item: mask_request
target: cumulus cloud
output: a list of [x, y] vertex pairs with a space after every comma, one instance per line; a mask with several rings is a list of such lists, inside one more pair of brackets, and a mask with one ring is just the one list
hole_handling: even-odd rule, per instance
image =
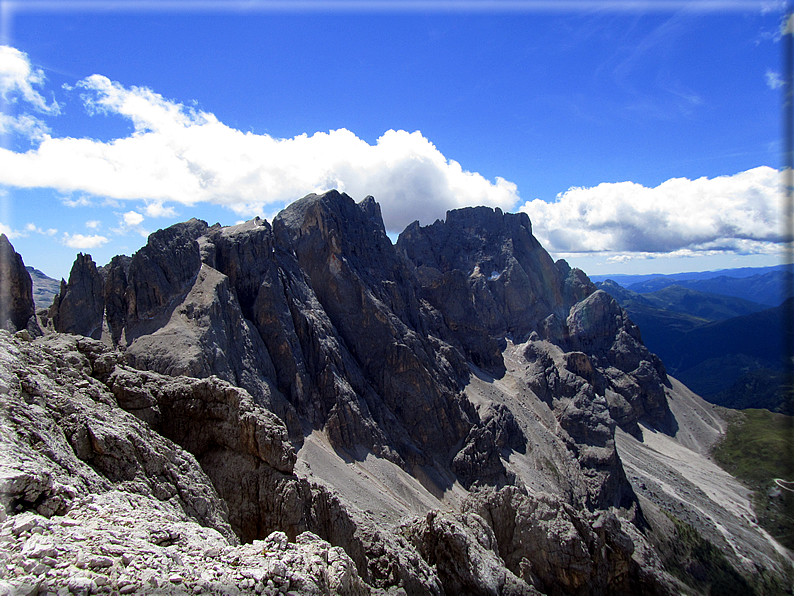
[[162, 202], [156, 201], [146, 201], [145, 208], [146, 215], [153, 218], [166, 217], [174, 217], [177, 215], [175, 209], [170, 206], [164, 206]]
[[764, 165], [735, 175], [691, 180], [684, 178], [671, 179], [654, 188], [648, 188], [632, 182], [604, 183], [592, 188], [572, 188], [558, 196], [552, 204], [537, 199], [526, 202], [520, 209], [530, 216], [535, 234], [550, 251], [560, 254], [603, 253], [630, 254], [648, 256], [664, 254], [679, 256], [733, 252], [741, 254], [760, 253], [774, 253], [783, 239], [779, 215], [782, 211], [783, 197], [779, 171]]
[[173, 215], [173, 208], [162, 206], [166, 202], [188, 205], [205, 202], [227, 206], [246, 218], [272, 211], [308, 193], [337, 188], [359, 200], [371, 194], [380, 202], [387, 228], [398, 231], [417, 218], [424, 224], [445, 216], [446, 210], [471, 205], [487, 205], [510, 209], [519, 201], [516, 185], [501, 178], [491, 182], [479, 174], [464, 170], [459, 163], [448, 159], [418, 131], [387, 130], [373, 146], [344, 128], [285, 139], [239, 131], [218, 121], [214, 115], [185, 107], [145, 88], [123, 86], [97, 74], [79, 82], [88, 111], [122, 115], [135, 126], [132, 135], [106, 142], [83, 138], [53, 138], [46, 136], [37, 148], [20, 154], [0, 148], [0, 183], [23, 188], [50, 187], [68, 193], [81, 193], [121, 200], [134, 199], [147, 201], [146, 212], [150, 217]]
[[141, 225], [145, 218], [143, 215], [135, 211], [129, 211], [124, 213], [117, 213], [119, 223], [118, 227], [111, 228], [111, 231], [119, 235], [126, 235], [130, 233], [134, 233], [146, 238], [150, 233]]
[[85, 223], [86, 227], [90, 229], [99, 229], [101, 226], [101, 222], [98, 220], [90, 220]]
[[130, 226], [136, 226], [142, 223], [144, 216], [134, 211], [123, 213], [122, 217], [125, 225]]
[[63, 244], [71, 248], [78, 249], [90, 249], [100, 247], [107, 243], [109, 239], [100, 235], [71, 234], [64, 232], [62, 239]]

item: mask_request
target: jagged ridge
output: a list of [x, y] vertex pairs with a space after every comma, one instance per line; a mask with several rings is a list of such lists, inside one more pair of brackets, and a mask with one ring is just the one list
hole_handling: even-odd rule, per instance
[[[88, 255], [78, 255], [70, 279], [41, 319], [50, 330], [87, 336], [69, 350], [96, 355], [84, 372], [114, 397], [108, 403], [134, 414], [159, 436], [192, 454], [227, 508], [230, 527], [244, 541], [263, 539], [276, 529], [295, 537], [308, 530], [345, 549], [366, 585], [380, 589], [401, 586], [410, 593], [528, 593], [561, 591], [566, 594], [664, 592], [673, 586], [642, 532], [649, 529], [615, 446], [616, 426], [641, 439], [642, 425], [675, 435], [677, 428], [666, 399], [671, 387], [662, 364], [642, 344], [639, 332], [616, 302], [563, 261], [555, 263], [532, 236], [529, 218], [486, 208], [455, 210], [431, 226], [410, 225], [394, 247], [387, 238], [377, 203], [370, 197], [357, 204], [346, 195], [334, 191], [297, 200], [270, 223], [257, 219], [227, 229], [194, 220], [152, 233], [146, 246], [131, 257], [116, 257], [106, 267], [96, 267]], [[372, 490], [372, 481], [353, 478], [352, 488], [321, 471], [309, 472], [319, 440], [327, 440], [339, 465], [353, 465], [372, 473], [379, 460], [400, 469], [416, 482], [414, 505], [383, 494], [395, 513], [421, 515], [386, 532], [356, 501], [356, 490]], [[545, 523], [555, 553], [515, 547]], [[4, 491], [10, 507], [41, 507], [12, 486]], [[420, 501], [466, 513], [435, 513]], [[548, 508], [565, 511], [551, 522]], [[41, 407], [51, 407], [45, 390]], [[32, 395], [22, 386], [20, 399]], [[400, 488], [389, 480], [384, 489]]]

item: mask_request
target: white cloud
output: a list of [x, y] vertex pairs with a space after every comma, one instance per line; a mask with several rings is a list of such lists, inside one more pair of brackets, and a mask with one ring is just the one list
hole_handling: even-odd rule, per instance
[[516, 185], [498, 177], [493, 183], [477, 173], [465, 171], [457, 162], [448, 159], [419, 132], [388, 130], [372, 146], [345, 129], [281, 139], [239, 131], [218, 121], [214, 115], [189, 109], [144, 88], [127, 88], [96, 74], [80, 82], [88, 109], [123, 115], [134, 124], [132, 135], [105, 143], [87, 139], [45, 137], [37, 149], [20, 154], [0, 148], [0, 184], [26, 188], [44, 187], [123, 200], [145, 200], [147, 216], [173, 216], [173, 208], [161, 206], [165, 201], [188, 205], [204, 202], [228, 206], [241, 216], [259, 215], [307, 194], [337, 187], [359, 200], [370, 194], [380, 202], [387, 228], [400, 231], [415, 218], [426, 224], [444, 216], [446, 210], [471, 205], [487, 205], [510, 209], [519, 201]]
[[152, 218], [167, 217], [176, 217], [176, 212], [173, 207], [167, 206], [169, 207], [164, 206], [162, 202], [158, 201], [147, 201], [145, 204], [145, 211], [147, 216]]
[[572, 188], [558, 196], [552, 204], [537, 199], [526, 202], [520, 209], [530, 216], [535, 234], [546, 248], [560, 256], [594, 252], [610, 254], [615, 258], [632, 253], [645, 256], [664, 253], [680, 256], [733, 252], [741, 254], [776, 252], [783, 239], [779, 217], [784, 203], [779, 171], [769, 167], [759, 167], [731, 176], [691, 180], [683, 178], [671, 179], [654, 188], [648, 188], [632, 182], [604, 183], [592, 188]]
[[58, 104], [54, 102], [48, 106], [46, 100], [33, 88], [43, 84], [45, 78], [42, 70], [33, 68], [27, 55], [13, 47], [2, 45], [0, 49], [0, 95], [5, 101], [14, 102], [19, 97], [42, 113], [57, 114], [60, 110]]
[[75, 198], [69, 197], [64, 197], [61, 199], [63, 204], [68, 207], [90, 207], [94, 206], [94, 202], [86, 195], [82, 195]]
[[107, 243], [109, 241], [106, 237], [99, 235], [87, 235], [63, 233], [62, 243], [71, 248], [78, 249], [90, 249], [100, 247]]
[[10, 240], [20, 235], [8, 226], [0, 222], [0, 234], [4, 234]]
[[782, 88], [785, 84], [785, 82], [779, 73], [773, 71], [769, 69], [766, 70], [765, 77], [767, 86], [772, 90], [776, 90]]
[[123, 220], [125, 225], [130, 226], [137, 226], [141, 224], [145, 218], [140, 214], [134, 211], [130, 211], [123, 214]]
[[145, 218], [143, 215], [135, 211], [130, 211], [123, 213], [117, 213], [119, 220], [119, 225], [115, 228], [111, 228], [111, 231], [120, 235], [125, 235], [131, 232], [139, 235], [145, 238], [149, 235], [149, 231], [145, 230], [141, 225]]
[[98, 220], [90, 220], [85, 223], [86, 227], [90, 229], [99, 229], [101, 226], [101, 222]]
[[0, 135], [19, 134], [32, 140], [42, 140], [49, 131], [49, 127], [39, 119], [27, 114], [22, 114], [18, 116], [11, 116], [7, 114], [0, 113]]
[[[0, 45], [0, 97], [4, 103], [10, 104], [23, 103], [27, 109], [31, 107], [36, 111], [44, 114], [53, 115], [60, 113], [59, 105], [54, 101], [49, 106], [43, 96], [34, 88], [42, 85], [45, 79], [43, 71], [32, 67], [27, 54], [9, 46]], [[32, 140], [43, 140], [49, 131], [48, 127], [42, 120], [23, 111], [17, 109], [17, 114], [0, 113], [0, 135], [18, 134]]]
[[33, 232], [42, 235], [54, 236], [57, 232], [57, 229], [50, 228], [45, 230], [39, 227], [32, 223], [27, 223], [25, 226], [25, 230], [28, 232]]
[[612, 255], [607, 258], [607, 262], [618, 263], [622, 264], [630, 261], [636, 258], [634, 255], [628, 255], [622, 254], [624, 255]]

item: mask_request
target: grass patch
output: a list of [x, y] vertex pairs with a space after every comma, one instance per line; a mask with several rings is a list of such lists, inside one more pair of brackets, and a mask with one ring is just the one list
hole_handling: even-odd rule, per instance
[[759, 524], [789, 549], [794, 549], [794, 493], [778, 486], [775, 479], [794, 481], [794, 418], [765, 410], [750, 409], [742, 411], [731, 420], [726, 434], [714, 449], [713, 455], [720, 466], [743, 482], [754, 491], [753, 504]]

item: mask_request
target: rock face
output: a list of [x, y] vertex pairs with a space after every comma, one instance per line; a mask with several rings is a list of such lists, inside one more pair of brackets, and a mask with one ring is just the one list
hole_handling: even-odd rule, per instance
[[[423, 228], [416, 221], [400, 235], [396, 248], [414, 267], [422, 288], [421, 295], [440, 311], [450, 329], [470, 352], [486, 363], [488, 354], [478, 354], [469, 344], [478, 334], [476, 318], [491, 337], [511, 336], [518, 342], [525, 340], [540, 322], [551, 316], [564, 319], [569, 306], [595, 289], [585, 277], [562, 264], [556, 265], [532, 234], [530, 221], [526, 214], [504, 214], [498, 209], [475, 207], [448, 212], [446, 220]], [[469, 291], [449, 291], [464, 285]]]
[[639, 331], [614, 299], [594, 286], [580, 270], [572, 269], [562, 260], [555, 263], [532, 235], [527, 214], [503, 214], [500, 210], [478, 207], [449, 212], [446, 220], [422, 228], [415, 222], [401, 234], [396, 249], [412, 264], [420, 286], [420, 296], [437, 309], [445, 325], [437, 330], [442, 337], [462, 346], [467, 356], [476, 364], [501, 372], [501, 350], [495, 351], [494, 339], [508, 337], [518, 344], [537, 336], [571, 352], [580, 352], [579, 360], [585, 368], [593, 368], [586, 379], [602, 395], [607, 387], [617, 394], [611, 412], [618, 423], [635, 432], [638, 419], [648, 420], [657, 425], [664, 422], [669, 414], [662, 388], [667, 381], [663, 364], [642, 345]]
[[496, 536], [482, 517], [472, 513], [447, 515], [432, 511], [424, 518], [402, 526], [399, 530], [437, 570], [447, 593], [486, 595], [511, 594], [539, 594], [531, 586], [505, 568], [504, 561], [498, 556]]
[[0, 326], [10, 331], [15, 331], [26, 329], [33, 335], [40, 335], [41, 331], [35, 318], [35, 311], [30, 274], [26, 270], [21, 256], [16, 253], [5, 234], [0, 234]]
[[[151, 234], [147, 245], [131, 257], [119, 256], [102, 268], [81, 254], [48, 313], [48, 335], [38, 339], [0, 334], [0, 395], [7, 403], [3, 423], [2, 501], [9, 519], [0, 538], [14, 547], [9, 564], [25, 571], [0, 581], [39, 583], [46, 570], [29, 563], [41, 537], [23, 545], [15, 528], [29, 514], [54, 520], [68, 513], [84, 525], [92, 505], [139, 530], [126, 545], [144, 558], [74, 546], [79, 539], [36, 517], [40, 533], [61, 541], [69, 571], [55, 576], [75, 594], [105, 587], [125, 593], [168, 588], [223, 592], [219, 577], [248, 592], [444, 594], [665, 594], [679, 589], [654, 550], [643, 510], [618, 453], [615, 436], [621, 428], [639, 440], [648, 429], [674, 437], [678, 424], [667, 404], [674, 391], [661, 362], [643, 346], [639, 331], [616, 302], [563, 261], [554, 262], [532, 235], [529, 218], [486, 208], [456, 210], [431, 226], [410, 225], [394, 247], [386, 234], [377, 203], [370, 196], [359, 203], [332, 190], [295, 201], [269, 223], [258, 218], [229, 228], [193, 220]], [[166, 550], [151, 548], [138, 541], [145, 533]], [[170, 520], [181, 528], [174, 536], [160, 532]], [[211, 563], [215, 572], [205, 577], [192, 567]], [[146, 576], [145, 565], [156, 565], [158, 572]]]
[[610, 402], [610, 411], [615, 419], [625, 430], [636, 433], [637, 420], [645, 420], [662, 429], [670, 424], [670, 413], [664, 394], [664, 386], [670, 386], [663, 363], [642, 344], [639, 330], [611, 296], [599, 290], [572, 308], [567, 320], [570, 346], [589, 354], [597, 370], [604, 372], [607, 386], [617, 394]]
[[193, 456], [158, 434], [142, 421], [121, 409], [107, 386], [93, 376], [98, 371], [112, 367], [114, 358], [100, 342], [72, 335], [53, 335], [34, 343], [12, 339], [7, 333], [0, 336], [0, 396], [2, 400], [3, 422], [0, 496], [4, 510], [12, 512], [32, 510], [46, 517], [63, 514], [70, 510], [74, 500], [115, 489], [152, 496], [156, 499], [170, 502], [184, 514], [236, 541], [228, 524], [226, 504], [219, 499], [211, 483]]
[[[321, 362], [314, 376], [323, 379], [319, 392], [326, 411], [320, 413], [320, 421], [325, 418], [340, 446], [349, 447], [361, 444], [387, 457], [398, 458], [406, 465], [432, 465], [433, 457], [461, 439], [471, 423], [457, 395], [460, 379], [454, 369], [462, 364], [432, 342], [423, 327], [411, 277], [404, 263], [398, 258], [385, 233], [379, 208], [370, 197], [356, 205], [349, 197], [332, 192], [322, 196], [310, 196], [294, 203], [275, 218], [273, 228], [277, 248], [287, 258], [291, 250], [297, 267], [304, 273], [310, 296], [324, 314], [320, 327], [333, 333], [333, 342], [326, 351], [329, 362]], [[372, 419], [372, 424], [363, 429], [358, 421]], [[324, 378], [332, 375], [341, 378], [325, 383]], [[313, 350], [304, 348], [304, 356], [312, 356]]]
[[527, 583], [544, 593], [552, 593], [556, 588], [567, 594], [664, 593], [651, 577], [661, 571], [661, 562], [647, 548], [636, 527], [606, 510], [590, 516], [576, 511], [568, 504], [548, 494], [530, 495], [513, 486], [495, 492], [491, 489], [473, 494], [463, 507], [470, 514], [477, 514], [493, 532], [494, 549], [503, 557], [506, 567]]
[[[471, 361], [498, 376], [504, 374], [504, 363], [499, 343], [508, 338], [517, 344], [527, 343], [523, 355], [529, 366], [520, 376], [551, 408], [570, 440], [581, 466], [587, 470], [588, 507], [629, 506], [634, 498], [619, 461], [614, 441], [615, 422], [636, 435], [640, 419], [659, 427], [670, 415], [664, 395], [665, 372], [661, 363], [642, 344], [638, 330], [612, 298], [595, 287], [580, 270], [571, 269], [563, 260], [555, 263], [531, 234], [531, 225], [526, 214], [507, 214], [478, 206], [448, 213], [446, 221], [423, 227], [413, 223], [400, 236], [396, 248], [412, 266], [420, 285], [419, 294], [437, 313], [434, 332], [462, 350]], [[467, 456], [466, 451], [482, 454], [479, 476], [492, 476], [499, 463], [484, 455], [496, 452], [494, 443], [474, 432], [460, 456]], [[466, 479], [466, 466], [457, 466], [456, 473]]]
[[54, 300], [54, 304], [50, 309], [54, 329], [59, 332], [77, 334], [98, 339], [102, 333], [102, 326], [105, 309], [104, 292], [104, 281], [90, 255], [79, 253], [71, 270], [69, 284], [61, 284], [61, 290]]

